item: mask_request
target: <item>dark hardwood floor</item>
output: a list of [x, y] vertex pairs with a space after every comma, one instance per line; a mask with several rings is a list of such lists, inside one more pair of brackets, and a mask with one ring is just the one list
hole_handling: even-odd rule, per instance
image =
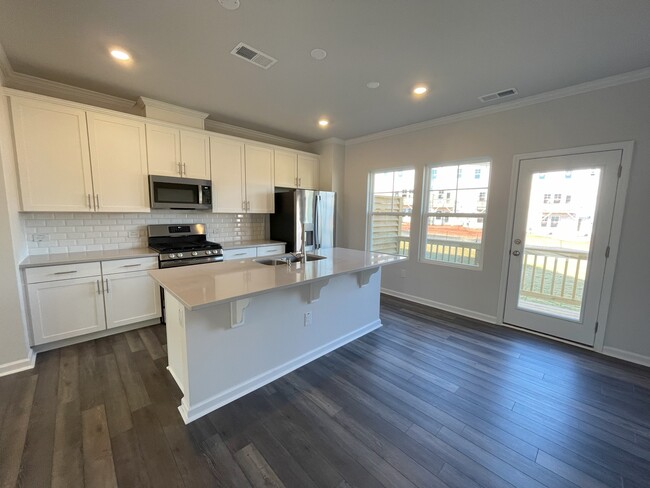
[[39, 354], [36, 369], [0, 378], [0, 487], [83, 487], [117, 486], [130, 487], [203, 486], [372, 487], [618, 487], [629, 488], [650, 487], [650, 370], [516, 331], [493, 326], [384, 296], [381, 303], [384, 327], [185, 427], [177, 411], [181, 395], [166, 369], [165, 327], [157, 326]]

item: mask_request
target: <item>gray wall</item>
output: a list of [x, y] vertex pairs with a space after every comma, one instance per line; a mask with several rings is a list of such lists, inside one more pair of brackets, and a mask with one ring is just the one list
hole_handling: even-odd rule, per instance
[[[0, 250], [0, 320], [0, 375], [9, 364], [27, 360], [30, 355], [26, 333], [23, 299], [17, 264], [26, 254], [26, 246], [18, 215], [18, 194], [14, 155], [11, 133], [9, 129], [9, 116], [7, 98], [0, 95]], [[28, 366], [27, 362], [21, 366]]]
[[[465, 310], [474, 315], [487, 318], [499, 316], [498, 305], [513, 155], [517, 154], [629, 140], [635, 140], [635, 147], [609, 317], [604, 346], [650, 357], [650, 217], [650, 80], [637, 82], [564, 98], [463, 121], [347, 146], [346, 151], [344, 192], [345, 210], [341, 236], [343, 245], [363, 250], [365, 244], [366, 196], [369, 170], [413, 165], [416, 169], [416, 200], [419, 200], [424, 166], [428, 163], [460, 160], [465, 158], [490, 157], [493, 162], [489, 194], [489, 206], [484, 239], [484, 266], [482, 271], [461, 269], [419, 262], [414, 257], [401, 266], [387, 267], [384, 272], [382, 286], [389, 289]], [[419, 207], [414, 209], [411, 242], [419, 242]], [[406, 270], [406, 278], [400, 277], [400, 269]]]

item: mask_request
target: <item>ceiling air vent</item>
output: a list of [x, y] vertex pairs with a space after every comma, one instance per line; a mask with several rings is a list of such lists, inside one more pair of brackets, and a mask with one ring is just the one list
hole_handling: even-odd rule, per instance
[[504, 90], [478, 97], [480, 101], [485, 103], [513, 96], [518, 94], [518, 91], [514, 88]]
[[235, 55], [264, 69], [269, 69], [278, 60], [250, 46], [240, 42], [231, 52], [231, 54]]

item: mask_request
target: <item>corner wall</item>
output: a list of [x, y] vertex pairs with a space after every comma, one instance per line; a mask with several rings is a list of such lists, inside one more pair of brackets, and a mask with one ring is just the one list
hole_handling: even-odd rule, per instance
[[28, 368], [33, 366], [33, 356], [27, 339], [26, 318], [24, 314], [24, 298], [17, 263], [27, 255], [27, 249], [18, 214], [18, 187], [12, 138], [10, 129], [9, 108], [7, 98], [0, 95], [0, 248], [2, 252], [0, 256], [0, 308], [0, 376]]
[[[486, 157], [493, 159], [484, 240], [484, 268], [480, 271], [419, 262], [414, 254], [405, 265], [386, 267], [381, 285], [388, 290], [437, 303], [469, 315], [495, 319], [499, 316], [498, 304], [513, 156], [518, 154], [630, 140], [635, 140], [635, 146], [605, 341], [605, 351], [617, 350], [631, 358], [650, 358], [650, 300], [650, 229], [647, 211], [650, 204], [650, 80], [644, 80], [458, 122], [346, 146], [344, 193], [345, 209], [341, 238], [343, 246], [364, 249], [366, 224], [366, 200], [368, 173], [373, 170], [411, 165], [416, 168], [416, 204], [412, 221], [411, 242], [419, 243], [421, 189], [424, 168], [427, 163]], [[402, 269], [406, 272], [406, 279], [399, 276]]]

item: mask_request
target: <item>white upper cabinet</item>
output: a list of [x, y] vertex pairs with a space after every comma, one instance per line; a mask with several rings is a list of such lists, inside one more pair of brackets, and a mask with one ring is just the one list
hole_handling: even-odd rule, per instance
[[294, 188], [298, 187], [297, 166], [297, 153], [280, 150], [275, 150], [275, 186], [279, 187]]
[[299, 153], [297, 156], [297, 168], [298, 186], [301, 188], [315, 190], [319, 188], [319, 160], [316, 156], [311, 156]]
[[240, 213], [246, 211], [244, 158], [244, 144], [239, 141], [226, 138], [211, 137], [210, 142], [212, 174], [212, 190], [213, 212], [222, 213]]
[[11, 102], [23, 211], [63, 211], [88, 212], [94, 209], [91, 201], [93, 193], [85, 111], [67, 106], [36, 100], [12, 97]]
[[113, 212], [149, 212], [147, 157], [145, 130], [145, 124], [136, 120], [91, 112], [87, 112], [88, 131], [94, 188], [94, 202], [96, 211]]
[[210, 179], [210, 161], [209, 136], [199, 131], [183, 130], [172, 127], [146, 123], [146, 130], [149, 173], [157, 175], [183, 177], [202, 179]]
[[319, 172], [319, 161], [318, 157], [286, 150], [281, 150], [277, 149], [274, 151], [275, 157], [275, 186], [280, 187], [310, 189], [318, 190]]
[[222, 213], [274, 213], [273, 157], [273, 150], [263, 146], [250, 145], [235, 139], [216, 137], [212, 136], [210, 140], [212, 172], [213, 204], [213, 212]]
[[245, 144], [245, 174], [247, 209], [248, 213], [274, 213], [274, 177], [273, 150], [266, 147]]

